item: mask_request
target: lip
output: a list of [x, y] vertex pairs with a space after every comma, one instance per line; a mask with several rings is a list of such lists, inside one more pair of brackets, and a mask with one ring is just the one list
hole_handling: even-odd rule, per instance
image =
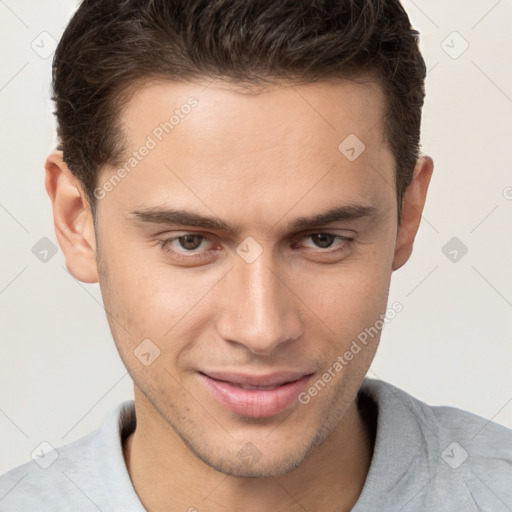
[[[252, 375], [229, 372], [218, 372], [208, 371], [208, 373], [199, 372], [198, 376], [203, 385], [220, 404], [234, 413], [243, 416], [257, 418], [271, 417], [278, 414], [291, 406], [295, 403], [300, 392], [305, 388], [314, 373], [309, 373], [293, 371], [285, 371], [264, 375]], [[272, 386], [272, 389], [243, 389], [240, 385], [253, 387], [260, 386]]]

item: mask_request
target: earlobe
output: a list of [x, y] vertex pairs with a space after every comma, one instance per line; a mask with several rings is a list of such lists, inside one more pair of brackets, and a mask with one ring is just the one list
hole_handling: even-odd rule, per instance
[[421, 220], [421, 217], [426, 200], [428, 189], [434, 166], [432, 158], [428, 156], [423, 156], [417, 161], [412, 180], [404, 194], [402, 204], [402, 214], [395, 247], [395, 252], [392, 267], [393, 271], [398, 269], [406, 263], [412, 253], [413, 245]]
[[45, 186], [52, 203], [55, 230], [59, 244], [65, 256], [67, 268], [76, 279], [86, 283], [98, 282], [98, 277], [96, 259], [96, 243], [93, 218], [85, 195], [78, 179], [74, 177], [67, 165], [63, 160], [62, 151], [54, 151], [47, 158], [45, 165], [46, 176], [45, 181]]

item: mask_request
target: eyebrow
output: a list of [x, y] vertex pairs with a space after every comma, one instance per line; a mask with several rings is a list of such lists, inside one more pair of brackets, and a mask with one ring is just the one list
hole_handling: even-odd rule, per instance
[[[164, 208], [157, 206], [138, 208], [128, 213], [128, 219], [141, 223], [150, 223], [168, 225], [181, 225], [222, 231], [234, 235], [238, 235], [243, 231], [240, 225], [230, 225], [216, 217], [207, 217], [189, 210], [178, 208]], [[352, 203], [334, 207], [316, 215], [299, 217], [287, 224], [287, 230], [294, 230], [310, 228], [339, 221], [349, 221], [366, 218], [372, 220], [378, 216], [379, 211], [375, 206]]]

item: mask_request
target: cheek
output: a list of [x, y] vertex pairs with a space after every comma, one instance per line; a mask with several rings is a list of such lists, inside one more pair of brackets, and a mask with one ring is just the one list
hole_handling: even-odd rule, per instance
[[187, 286], [186, 280], [175, 271], [161, 259], [158, 247], [148, 247], [142, 244], [131, 243], [128, 237], [123, 240], [117, 239], [113, 236], [109, 243], [109, 247], [104, 249], [104, 278], [108, 283], [112, 305], [126, 317], [130, 319], [136, 318], [138, 325], [158, 324], [172, 320], [166, 316], [174, 313], [178, 315], [182, 306], [194, 298], [194, 288]]
[[312, 273], [309, 278], [302, 281], [297, 293], [310, 308], [324, 323], [332, 331], [345, 336], [350, 332], [352, 333], [374, 323], [380, 314], [385, 310], [386, 306], [390, 282], [391, 272], [384, 265], [376, 263], [372, 264], [365, 264], [341, 267], [335, 271]]
[[173, 268], [158, 261], [148, 262], [139, 266], [113, 265], [108, 277], [110, 293], [108, 298], [104, 298], [105, 306], [111, 311], [115, 311], [120, 323], [126, 326], [129, 334], [109, 320], [118, 335], [118, 340], [130, 351], [131, 345], [139, 343], [146, 338], [152, 339], [164, 355], [172, 358], [195, 339], [195, 335], [203, 328], [214, 306], [209, 295], [222, 276], [220, 272], [199, 273], [184, 269]]

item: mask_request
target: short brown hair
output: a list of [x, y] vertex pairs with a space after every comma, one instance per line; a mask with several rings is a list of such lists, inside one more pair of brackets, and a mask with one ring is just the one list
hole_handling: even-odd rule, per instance
[[421, 115], [424, 98], [425, 63], [418, 48], [419, 33], [411, 27], [408, 16], [398, 0], [83, 0], [67, 26], [54, 54], [52, 89], [57, 121], [58, 149], [63, 150], [63, 159], [82, 184], [94, 217], [96, 208], [95, 189], [101, 169], [106, 165], [120, 166], [125, 140], [119, 121], [120, 112], [130, 98], [136, 84], [145, 78], [159, 78], [182, 81], [199, 78], [219, 78], [238, 83], [259, 84], [266, 81], [307, 83], [333, 78], [353, 77], [369, 73], [382, 88], [385, 98], [384, 135], [396, 160], [395, 183], [400, 221], [403, 193], [409, 184], [419, 155]]

